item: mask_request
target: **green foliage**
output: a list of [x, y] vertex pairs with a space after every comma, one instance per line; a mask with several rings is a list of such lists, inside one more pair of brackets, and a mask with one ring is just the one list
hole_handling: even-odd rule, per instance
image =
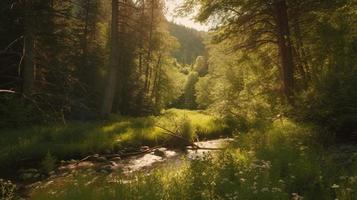
[[199, 32], [193, 29], [188, 28], [181, 25], [179, 25], [169, 22], [168, 27], [170, 34], [177, 38], [180, 44], [180, 48], [179, 48], [173, 52], [173, 56], [177, 59], [178, 62], [182, 64], [186, 64], [190, 65], [194, 63], [196, 58], [199, 56], [205, 55], [205, 46], [204, 46], [202, 33]]
[[[73, 123], [66, 126], [36, 127], [15, 130], [3, 129], [0, 132], [0, 152], [0, 164], [1, 174], [7, 174], [7, 172], [21, 168], [25, 164], [23, 160], [30, 158], [34, 161], [42, 162], [43, 169], [46, 173], [52, 169], [57, 159], [64, 159], [81, 158], [89, 154], [98, 153], [108, 151], [118, 151], [125, 147], [139, 147], [143, 145], [155, 146], [160, 145], [175, 145], [165, 142], [172, 138], [164, 133], [162, 129], [155, 127], [156, 124], [171, 130], [175, 131], [177, 122], [184, 117], [187, 122], [180, 124], [183, 132], [187, 138], [193, 138], [195, 130], [200, 130], [200, 134], [201, 138], [217, 136], [225, 131], [224, 123], [213, 116], [200, 112], [184, 110], [171, 109], [162, 113], [161, 116], [154, 117], [154, 116], [134, 118], [128, 117], [119, 117], [115, 116], [108, 122], [84, 123]], [[172, 143], [177, 141], [170, 140]]]
[[[0, 101], [2, 102], [0, 105], [0, 127], [4, 128], [7, 127], [15, 128], [20, 127], [27, 126], [33, 123], [39, 123], [40, 120], [43, 114], [40, 110], [36, 110], [34, 104], [30, 101], [23, 98], [18, 95], [14, 94], [6, 95], [2, 94], [1, 96], [0, 94]], [[33, 113], [37, 113], [35, 112], [39, 113], [35, 116], [34, 117]]]
[[185, 108], [190, 109], [195, 109], [196, 107], [196, 101], [195, 86], [196, 82], [197, 84], [198, 78], [198, 73], [196, 72], [191, 72], [188, 76], [185, 85], [184, 90]]
[[41, 168], [44, 173], [49, 173], [56, 168], [57, 160], [56, 158], [52, 156], [52, 155], [49, 150], [46, 155], [41, 162], [40, 165]]
[[[93, 184], [84, 186], [91, 178], [84, 179], [79, 177], [79, 185], [56, 188], [64, 192], [59, 195], [52, 195], [45, 192], [38, 192], [35, 199], [118, 199], [133, 199], [137, 198], [150, 199], [253, 199], [271, 200], [275, 199], [279, 200], [300, 199], [321, 199], [332, 200], [336, 199], [353, 200], [357, 190], [356, 170], [355, 165], [347, 166], [342, 166], [330, 159], [332, 154], [322, 149], [316, 140], [316, 132], [314, 126], [298, 124], [286, 119], [274, 121], [268, 129], [258, 130], [249, 134], [242, 134], [237, 137], [233, 145], [227, 150], [216, 155], [208, 154], [201, 159], [190, 161], [182, 160], [180, 167], [175, 164], [162, 167], [154, 170], [148, 176], [141, 173], [127, 177], [130, 181], [125, 181], [125, 177], [118, 176], [118, 183], [108, 183], [103, 180]], [[103, 184], [109, 186], [104, 189], [97, 187]]]
[[186, 139], [192, 143], [195, 136], [194, 133], [195, 135], [191, 122], [185, 117], [179, 121], [178, 134], [179, 132], [180, 136]]
[[350, 25], [351, 16], [356, 16], [350, 11], [351, 7], [344, 7], [328, 15], [320, 14], [321, 18], [317, 25], [313, 37], [319, 42], [309, 45], [315, 49], [311, 52], [318, 59], [313, 62], [315, 66], [310, 88], [299, 96], [298, 115], [302, 120], [312, 121], [326, 128], [331, 132], [336, 134], [337, 139], [343, 140], [356, 138], [357, 124], [357, 103], [355, 100], [357, 97], [357, 64], [356, 56], [357, 51], [356, 47], [357, 39], [353, 34], [356, 30], [356, 26]]
[[193, 69], [200, 75], [198, 76], [203, 76], [207, 74], [208, 70], [208, 64], [206, 58], [202, 56], [198, 56], [196, 59]]
[[207, 77], [203, 77], [199, 78], [199, 79], [195, 86], [196, 96], [196, 101], [198, 105], [198, 109], [199, 108], [205, 109], [213, 103], [212, 97], [212, 93], [211, 86], [212, 86], [211, 81], [209, 76], [205, 76]]

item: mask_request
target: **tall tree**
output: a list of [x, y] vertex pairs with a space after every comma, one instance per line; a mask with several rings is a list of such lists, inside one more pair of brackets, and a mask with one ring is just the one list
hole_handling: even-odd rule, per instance
[[205, 1], [203, 0], [199, 1], [187, 0], [183, 7], [183, 11], [192, 10], [192, 7], [199, 6], [199, 13], [197, 17], [198, 21], [208, 21], [213, 18], [217, 19], [217, 31], [213, 41], [217, 42], [221, 42], [225, 40], [229, 40], [233, 41], [233, 51], [245, 50], [250, 51], [261, 49], [267, 46], [275, 47], [281, 59], [280, 68], [283, 90], [286, 98], [290, 99], [294, 89], [294, 64], [292, 54], [292, 49], [290, 37], [288, 10], [287, 4], [285, 0], [275, 0], [271, 1], [261, 0], [235, 1], [227, 1], [221, 0], [217, 1], [211, 0]]
[[277, 0], [272, 4], [274, 4], [276, 21], [277, 33], [277, 43], [279, 47], [279, 53], [281, 61], [281, 70], [284, 89], [284, 93], [290, 103], [293, 103], [294, 79], [294, 65], [292, 51], [291, 37], [290, 34], [288, 14], [286, 2], [285, 0]]
[[112, 7], [111, 28], [111, 44], [110, 63], [108, 75], [108, 81], [105, 90], [101, 112], [101, 116], [106, 116], [111, 113], [113, 105], [116, 88], [117, 80], [117, 75], [119, 64], [119, 35], [118, 24], [119, 4], [118, 0], [112, 0]]
[[35, 23], [33, 23], [34, 16], [33, 15], [34, 12], [33, 7], [33, 2], [29, 1], [25, 3], [25, 10], [24, 8], [25, 13], [24, 18], [25, 16], [24, 25], [24, 44], [23, 51], [24, 63], [24, 67], [22, 75], [23, 79], [23, 94], [27, 96], [31, 95], [33, 91], [35, 82], [35, 30]]

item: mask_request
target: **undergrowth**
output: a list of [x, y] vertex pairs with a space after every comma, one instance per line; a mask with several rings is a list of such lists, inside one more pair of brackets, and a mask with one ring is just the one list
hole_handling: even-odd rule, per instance
[[[139, 173], [128, 179], [123, 179], [119, 176], [116, 183], [101, 182], [87, 184], [86, 180], [91, 178], [77, 179], [76, 186], [70, 185], [63, 187], [47, 189], [34, 195], [35, 199], [151, 199], [166, 199], [170, 200], [179, 199], [223, 199], [228, 199], [291, 200], [313, 199], [336, 200], [349, 200], [356, 199], [357, 185], [357, 173], [356, 162], [345, 165], [333, 161], [333, 156], [317, 142], [317, 130], [314, 126], [298, 124], [286, 119], [282, 119], [275, 122], [264, 130], [256, 130], [249, 133], [237, 135], [235, 141], [227, 150], [216, 155], [207, 154], [203, 159], [183, 162], [180, 166], [168, 166], [157, 169], [149, 175]], [[53, 195], [48, 194], [49, 189]]]
[[[170, 136], [166, 134], [164, 130], [155, 126], [159, 125], [173, 131], [182, 118], [188, 121], [193, 130], [189, 134], [184, 137], [193, 138], [198, 137], [198, 133], [201, 137], [215, 137], [227, 131], [223, 122], [203, 112], [172, 109], [164, 112], [159, 116], [153, 116], [137, 118], [113, 116], [108, 122], [80, 123], [74, 123], [63, 126], [34, 127], [25, 129], [6, 129], [0, 130], [0, 174], [6, 175], [9, 170], [13, 170], [20, 167], [25, 167], [34, 163], [40, 163], [41, 160], [45, 160], [47, 153], [50, 152], [53, 160], [80, 158], [88, 154], [108, 152], [117, 152], [126, 148], [135, 148], [144, 145], [152, 146], [161, 145], [170, 145]], [[46, 168], [54, 168], [52, 166]]]

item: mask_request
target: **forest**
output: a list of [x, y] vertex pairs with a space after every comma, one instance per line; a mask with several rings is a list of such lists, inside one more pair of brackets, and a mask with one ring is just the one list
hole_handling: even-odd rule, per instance
[[1, 0], [0, 5], [0, 200], [77, 200], [109, 200], [113, 199], [182, 200], [357, 200], [357, 0], [39, 0]]

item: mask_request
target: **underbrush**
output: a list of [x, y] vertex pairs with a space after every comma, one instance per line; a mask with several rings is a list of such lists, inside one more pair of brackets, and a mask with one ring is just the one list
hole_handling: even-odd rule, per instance
[[36, 127], [24, 129], [10, 129], [0, 130], [0, 174], [8, 175], [12, 170], [33, 165], [44, 159], [49, 154], [59, 161], [61, 159], [66, 159], [79, 158], [89, 154], [96, 153], [118, 152], [127, 148], [136, 148], [145, 145], [151, 146], [162, 145], [170, 145], [171, 137], [162, 129], [155, 126], [158, 125], [174, 132], [182, 120], [187, 120], [194, 131], [184, 137], [195, 138], [198, 134], [209, 137], [213, 135], [217, 136], [225, 131], [223, 123], [217, 119], [207, 114], [194, 111], [172, 109], [166, 111], [161, 115], [157, 117], [153, 116], [138, 118], [133, 118], [113, 116], [109, 122], [81, 123], [74, 123], [64, 126], [40, 127]]
[[[160, 168], [149, 174], [137, 174], [127, 180], [119, 177], [115, 183], [104, 182], [87, 184], [85, 180], [93, 178], [78, 179], [76, 184], [66, 187], [52, 188], [36, 194], [35, 199], [161, 199], [246, 199], [272, 200], [289, 199], [299, 200], [303, 199], [346, 200], [357, 199], [357, 166], [355, 162], [345, 165], [334, 161], [332, 155], [317, 142], [316, 134], [317, 130], [313, 126], [297, 124], [291, 121], [283, 119], [275, 122], [264, 131], [255, 131], [248, 134], [242, 134], [237, 136], [234, 143], [225, 151], [216, 155], [206, 155], [203, 159], [183, 162], [180, 166], [172, 166]], [[50, 190], [53, 195], [47, 194]]]

